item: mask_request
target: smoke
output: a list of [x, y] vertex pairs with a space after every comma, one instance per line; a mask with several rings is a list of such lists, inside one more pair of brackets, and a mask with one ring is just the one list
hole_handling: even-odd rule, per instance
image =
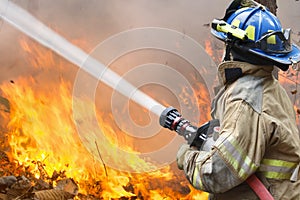
[[[158, 27], [177, 31], [192, 38], [202, 46], [206, 40], [210, 40], [210, 30], [208, 24], [215, 18], [221, 18], [227, 5], [231, 1], [209, 0], [202, 1], [192, 0], [128, 0], [124, 1], [120, 0], [56, 0], [52, 1], [46, 0], [19, 0], [14, 2], [27, 10], [42, 22], [58, 32], [68, 40], [77, 45], [85, 51], [93, 53], [97, 46], [109, 38], [122, 32], [137, 28], [150, 27]], [[35, 68], [28, 61], [28, 53], [24, 52], [20, 45], [20, 40], [27, 37], [3, 21], [0, 21], [1, 54], [0, 55], [0, 83], [13, 81], [19, 77], [33, 77], [38, 80], [40, 87], [45, 88], [54, 81], [58, 82], [62, 79], [67, 82], [74, 83], [78, 70], [70, 64], [65, 64], [64, 67], [58, 67], [54, 69], [47, 69]], [[137, 66], [149, 63], [156, 63], [169, 66], [177, 70], [186, 77], [194, 73], [192, 65], [183, 58], [161, 50], [141, 49], [124, 55], [111, 61], [110, 66], [113, 70], [122, 75], [132, 70]], [[292, 27], [296, 32], [300, 30], [299, 23], [299, 2], [284, 1], [282, 0], [278, 2], [278, 15], [285, 27]], [[175, 94], [157, 87], [151, 87], [147, 85], [142, 88], [146, 91], [156, 90], [158, 94], [152, 94], [157, 98], [162, 98], [168, 95], [164, 102], [175, 106], [179, 104]], [[105, 111], [111, 104], [110, 100], [102, 101], [112, 92], [101, 85], [97, 89], [96, 105], [101, 111]], [[124, 46], [128, 46], [138, 38], [129, 38], [125, 40], [118, 46], [111, 47], [106, 51], [113, 51], [117, 48]], [[160, 137], [160, 142], [153, 142], [155, 148], [159, 148], [163, 143], [164, 138]], [[148, 74], [143, 74], [132, 77], [134, 80], [146, 78]], [[195, 56], [201, 56], [199, 52], [190, 51], [189, 54]], [[144, 146], [140, 150], [150, 151], [146, 141]], [[197, 77], [198, 82], [203, 82], [203, 77]], [[186, 117], [197, 123], [198, 119]], [[60, 60], [59, 56], [54, 56], [54, 60]], [[105, 59], [99, 54], [100, 61]], [[137, 123], [146, 124], [143, 120], [142, 122], [137, 121]], [[170, 78], [167, 73], [164, 76]], [[219, 43], [215, 39], [214, 43]], [[32, 42], [29, 44], [36, 44]]]
[[[203, 42], [207, 37], [209, 30], [203, 24], [209, 23], [213, 17], [218, 16], [223, 12], [225, 2], [211, 1], [191, 1], [185, 2], [177, 0], [175, 1], [166, 0], [162, 1], [156, 0], [152, 1], [144, 0], [111, 1], [107, 0], [93, 0], [89, 1], [79, 0], [52, 1], [42, 0], [20, 0], [15, 2], [44, 23], [64, 36], [70, 41], [85, 41], [80, 47], [87, 52], [91, 50], [104, 40], [123, 31], [143, 27], [159, 27], [173, 29], [188, 35], [195, 39], [199, 42]], [[19, 42], [20, 38], [25, 36], [8, 24], [1, 20], [0, 22], [1, 54], [0, 65], [1, 63], [0, 82], [9, 81], [19, 76], [28, 75], [35, 73], [26, 61], [26, 55], [20, 47]], [[209, 3], [216, 4], [223, 4], [219, 6], [216, 6], [208, 12]], [[74, 79], [74, 75], [66, 78]]]
[[[230, 1], [224, 1], [212, 0], [200, 1], [190, 0], [186, 1], [174, 0], [128, 0], [124, 1], [118, 0], [92, 0], [88, 1], [82, 0], [66, 0], [62, 1], [58, 0], [51, 1], [43, 0], [20, 0], [15, 2], [26, 9], [43, 22], [56, 30], [68, 39], [72, 41], [85, 39], [86, 43], [83, 50], [88, 51], [92, 49], [98, 44], [109, 37], [120, 32], [134, 28], [147, 27], [159, 27], [173, 29], [188, 35], [203, 44], [204, 40], [209, 37], [209, 29], [204, 24], [210, 23], [213, 18], [218, 17], [222, 17], [226, 6]], [[1, 56], [0, 62], [1, 66], [0, 82], [8, 80], [21, 74], [32, 73], [24, 63], [25, 56], [19, 46], [18, 40], [22, 34], [4, 22], [0, 20]], [[284, 27], [292, 27], [296, 34], [300, 31], [299, 16], [300, 3], [295, 1], [288, 1], [278, 0], [278, 15], [282, 22]]]

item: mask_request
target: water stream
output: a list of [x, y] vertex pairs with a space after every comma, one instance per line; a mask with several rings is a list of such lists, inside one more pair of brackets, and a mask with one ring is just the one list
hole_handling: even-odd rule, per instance
[[52, 50], [64, 58], [82, 69], [97, 79], [111, 87], [138, 104], [159, 116], [165, 108], [165, 107], [152, 98], [135, 87], [116, 73], [103, 64], [98, 61], [76, 46], [71, 43], [41, 22], [29, 13], [11, 1], [5, 0], [0, 0], [0, 17], [7, 22], [25, 34], [38, 42], [44, 46]]

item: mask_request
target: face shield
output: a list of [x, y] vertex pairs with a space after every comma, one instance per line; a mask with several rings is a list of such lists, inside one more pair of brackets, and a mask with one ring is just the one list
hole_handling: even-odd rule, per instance
[[258, 48], [267, 53], [284, 54], [286, 54], [292, 51], [291, 38], [291, 29], [286, 29], [282, 31], [272, 31], [268, 32], [262, 36], [259, 40], [255, 42], [255, 48]]

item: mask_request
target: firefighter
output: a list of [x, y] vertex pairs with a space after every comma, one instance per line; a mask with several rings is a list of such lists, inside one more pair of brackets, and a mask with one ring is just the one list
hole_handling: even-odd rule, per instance
[[260, 199], [246, 181], [254, 173], [266, 190], [274, 199], [283, 200], [300, 199], [300, 183], [299, 179], [300, 147], [299, 133], [296, 124], [296, 116], [291, 102], [286, 92], [272, 75], [273, 65], [284, 71], [288, 69], [290, 65], [298, 63], [300, 59], [300, 49], [295, 45], [291, 43], [290, 30], [283, 30], [278, 18], [262, 5], [256, 4], [245, 7], [239, 1], [235, 1], [228, 7], [224, 18], [213, 25], [212, 34], [219, 39], [225, 42], [226, 46], [224, 61], [218, 67], [219, 78], [222, 86], [212, 103], [212, 118], [220, 120], [220, 128], [217, 137], [213, 137], [215, 141], [209, 151], [198, 150], [188, 145], [182, 145], [177, 154], [177, 162], [179, 169], [184, 170], [186, 177], [195, 188], [208, 192], [210, 199]]

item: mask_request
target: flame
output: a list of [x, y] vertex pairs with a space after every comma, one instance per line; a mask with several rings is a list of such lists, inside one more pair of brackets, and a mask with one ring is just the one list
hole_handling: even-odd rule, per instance
[[[76, 135], [72, 122], [70, 105], [72, 105], [68, 88], [70, 87], [67, 83], [63, 82], [57, 88], [53, 88], [52, 92], [58, 96], [52, 95], [49, 92], [36, 94], [36, 92], [32, 90], [30, 86], [35, 84], [34, 78], [20, 78], [13, 84], [4, 84], [2, 87], [3, 92], [8, 95], [11, 105], [11, 120], [9, 124], [11, 132], [10, 145], [13, 151], [13, 154], [20, 164], [27, 164], [32, 160], [44, 163], [46, 172], [50, 175], [55, 171], [66, 170], [68, 176], [84, 178], [83, 170], [83, 166], [90, 162], [91, 159], [85, 150], [81, 145], [80, 141]], [[69, 155], [76, 149], [77, 159]], [[38, 173], [35, 177], [39, 177]]]
[[299, 70], [295, 70], [291, 69], [285, 72], [279, 70], [278, 74], [279, 78], [278, 78], [280, 83], [285, 89], [290, 98], [294, 108], [296, 115], [296, 122], [298, 126], [299, 131], [300, 129], [300, 107], [299, 88], [300, 81], [299, 77], [300, 75]]
[[213, 57], [214, 53], [212, 52], [214, 52], [212, 48], [211, 41], [210, 40], [206, 40], [205, 43], [205, 50], [210, 57]]
[[25, 41], [27, 40], [22, 39], [24, 40], [20, 40], [20, 44], [22, 48], [27, 55], [31, 55], [34, 54], [37, 56], [29, 56], [29, 61], [32, 66], [36, 68], [43, 69], [48, 69], [56, 65], [54, 59], [53, 54], [49, 54], [47, 49], [43, 48], [39, 48], [39, 46], [37, 45], [30, 45], [34, 42], [29, 43]]
[[205, 50], [208, 55], [212, 58], [215, 63], [220, 63], [222, 60], [223, 51], [223, 46], [221, 47], [218, 46], [218, 44], [213, 42], [214, 41], [211, 36], [211, 35], [207, 37], [209, 38], [205, 40], [204, 43]]
[[[52, 80], [51, 75], [67, 71], [66, 66], [71, 65], [48, 50], [29, 40], [23, 38], [20, 43], [28, 59], [28, 63], [36, 69], [37, 73], [47, 74], [25, 77], [19, 77], [12, 82], [2, 84], [1, 89], [11, 105], [9, 128], [9, 142], [12, 156], [17, 164], [23, 166], [33, 174], [35, 178], [49, 178], [62, 171], [67, 177], [71, 177], [79, 184], [79, 193], [105, 199], [137, 197], [143, 199], [207, 199], [207, 193], [196, 190], [191, 187], [182, 173], [179, 177], [169, 165], [151, 172], [139, 173], [124, 172], [111, 168], [90, 153], [83, 144], [84, 137], [98, 136], [94, 129], [86, 129], [87, 134], [81, 139], [77, 133], [76, 124], [86, 120], [91, 120], [95, 109], [94, 102], [83, 98], [72, 100], [72, 84], [60, 76]], [[110, 114], [97, 112], [98, 123], [102, 125], [102, 131], [110, 142], [102, 143], [108, 151], [101, 152], [102, 156], [121, 165], [129, 161], [132, 167], [150, 169], [156, 167], [138, 157], [138, 151], [134, 149], [133, 141], [119, 133], [120, 131], [110, 122], [114, 116]], [[199, 84], [197, 96], [201, 96], [199, 104], [207, 106], [208, 95], [203, 85]], [[134, 154], [130, 158], [114, 151], [116, 146]], [[75, 102], [78, 109], [76, 114], [72, 113], [72, 106]], [[100, 154], [96, 140], [93, 148]], [[187, 99], [188, 95], [183, 93], [183, 97]], [[209, 116], [205, 115], [204, 121]], [[114, 140], [117, 134], [118, 140]]]
[[[184, 105], [188, 107], [198, 105], [198, 110], [200, 111], [200, 115], [198, 119], [192, 123], [196, 123], [199, 125], [204, 124], [202, 123], [206, 122], [211, 119], [210, 112], [209, 110], [211, 105], [210, 98], [208, 91], [205, 85], [199, 80], [194, 76], [190, 75], [189, 77], [194, 89], [194, 98], [191, 98], [191, 95], [189, 91], [185, 88], [183, 88], [181, 94], [179, 94], [179, 96]], [[196, 109], [190, 108], [191, 110], [195, 110], [196, 112]], [[197, 100], [196, 101], [196, 102], [193, 101]], [[190, 114], [193, 115], [193, 113]]]

